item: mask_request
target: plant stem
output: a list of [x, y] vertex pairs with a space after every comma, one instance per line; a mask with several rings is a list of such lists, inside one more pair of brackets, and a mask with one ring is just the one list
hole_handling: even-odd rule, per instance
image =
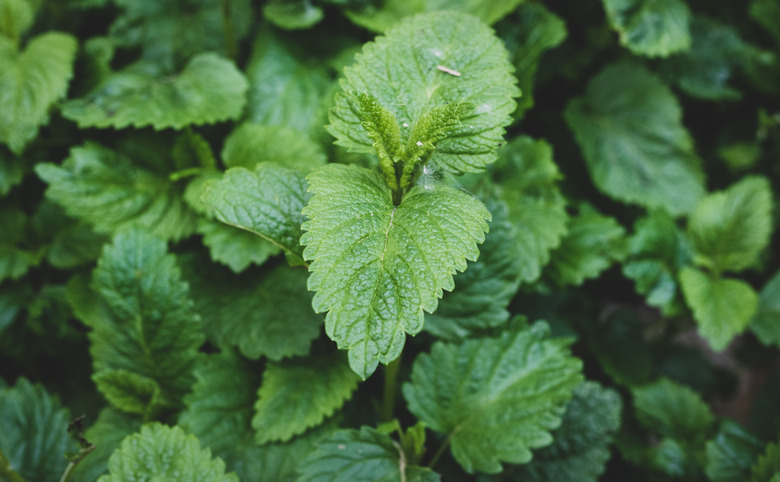
[[429, 468], [434, 468], [439, 459], [443, 454], [445, 450], [450, 444], [450, 436], [448, 436], [444, 442], [439, 448], [432, 458], [428, 466]]
[[380, 418], [380, 422], [388, 422], [392, 420], [394, 411], [396, 394], [396, 389], [398, 374], [401, 362], [401, 356], [400, 356], [386, 366], [384, 373], [384, 388], [383, 401], [381, 409]]
[[223, 19], [223, 24], [225, 47], [228, 58], [235, 61], [237, 56], [237, 49], [233, 27], [231, 13], [231, 0], [221, 0]]

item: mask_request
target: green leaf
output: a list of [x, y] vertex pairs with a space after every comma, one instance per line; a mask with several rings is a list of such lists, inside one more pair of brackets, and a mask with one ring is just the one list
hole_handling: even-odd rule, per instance
[[751, 482], [777, 482], [780, 471], [780, 442], [776, 442], [768, 445], [765, 451], [758, 459], [751, 469]]
[[684, 92], [691, 96], [707, 100], [738, 100], [742, 94], [731, 85], [737, 72], [748, 64], [755, 52], [751, 47], [742, 40], [736, 30], [728, 26], [706, 18], [696, 17], [691, 23], [692, 44], [689, 51], [666, 59], [661, 64], [661, 71]]
[[363, 426], [359, 431], [352, 429], [340, 430], [318, 443], [316, 450], [304, 459], [299, 469], [301, 476], [298, 480], [302, 482], [334, 482], [344, 480], [357, 482], [402, 480], [426, 482], [431, 482], [440, 480], [436, 474], [429, 470], [407, 464], [402, 453], [390, 437], [370, 427]]
[[205, 171], [215, 170], [217, 166], [216, 160], [209, 144], [202, 136], [190, 129], [186, 129], [177, 137], [171, 152], [173, 164], [178, 171], [171, 174], [172, 178], [178, 179], [187, 175], [195, 168], [205, 168]]
[[500, 20], [514, 10], [524, 0], [510, 0], [503, 2], [495, 2], [487, 0], [469, 0], [465, 1], [451, 0], [412, 1], [406, 0], [385, 0], [380, 7], [368, 6], [360, 10], [348, 10], [347, 15], [355, 24], [376, 32], [384, 32], [395, 25], [406, 17], [427, 12], [433, 12], [445, 10], [458, 11], [472, 15], [488, 24], [492, 24]]
[[673, 314], [679, 311], [681, 296], [676, 277], [678, 271], [688, 264], [693, 257], [692, 248], [689, 242], [669, 214], [662, 211], [656, 211], [638, 220], [634, 227], [634, 233], [628, 240], [628, 259], [623, 266], [623, 274], [634, 281], [636, 292], [644, 296], [648, 305], [660, 308], [665, 315]]
[[221, 180], [205, 185], [203, 196], [203, 201], [212, 208], [217, 218], [224, 223], [252, 232], [284, 250], [291, 265], [303, 265], [302, 250], [300, 243], [301, 225], [305, 219], [301, 212], [309, 198], [306, 189], [306, 182], [301, 172], [269, 163], [260, 163], [253, 172], [241, 167], [228, 169]]
[[67, 465], [64, 455], [66, 451], [73, 451], [75, 447], [67, 432], [70, 416], [68, 410], [62, 407], [57, 397], [49, 395], [42, 385], [32, 384], [24, 378], [19, 378], [13, 387], [0, 387], [0, 450], [7, 457], [11, 468], [25, 479], [31, 481], [41, 481], [58, 480]]
[[526, 2], [521, 4], [513, 14], [496, 26], [499, 36], [503, 39], [510, 54], [510, 59], [515, 68], [522, 96], [518, 101], [518, 108], [514, 115], [519, 116], [534, 105], [533, 92], [537, 70], [543, 54], [547, 51], [560, 45], [567, 36], [565, 21], [538, 3]]
[[491, 184], [489, 188], [477, 190], [476, 195], [485, 202], [492, 216], [490, 230], [481, 249], [480, 257], [455, 279], [455, 288], [452, 293], [445, 293], [435, 313], [425, 315], [425, 330], [441, 338], [452, 341], [463, 340], [484, 329], [501, 325], [509, 319], [510, 314], [507, 307], [516, 293], [520, 283], [521, 259], [517, 255], [517, 240], [520, 236], [510, 221], [506, 203], [497, 197], [497, 186]]
[[98, 482], [121, 482], [129, 480], [164, 480], [172, 482], [187, 482], [197, 480], [207, 480], [217, 482], [239, 482], [235, 473], [225, 474], [225, 464], [220, 458], [212, 458], [210, 449], [201, 449], [200, 443], [194, 435], [186, 435], [179, 426], [170, 427], [156, 423], [142, 426], [139, 433], [129, 436], [123, 440], [121, 445], [110, 458], [108, 464], [109, 474], [101, 476]]
[[233, 131], [226, 140], [221, 155], [226, 167], [243, 167], [252, 171], [259, 162], [271, 162], [292, 169], [297, 169], [305, 173], [326, 163], [326, 157], [320, 146], [303, 133], [290, 127], [245, 123]]
[[142, 167], [141, 162], [123, 154], [92, 143], [70, 149], [70, 155], [61, 166], [48, 163], [37, 164], [35, 169], [39, 177], [49, 184], [46, 196], [64, 207], [67, 214], [93, 225], [97, 232], [107, 234], [135, 225], [146, 228], [156, 235], [168, 239], [179, 239], [190, 235], [195, 229], [197, 216], [182, 199], [184, 185], [170, 181], [165, 173]]
[[[203, 342], [200, 319], [193, 311], [193, 304], [189, 297], [187, 284], [182, 281], [173, 256], [166, 253], [166, 243], [139, 230], [132, 230], [118, 234], [104, 250], [93, 274], [93, 286], [100, 298], [103, 307], [98, 318], [85, 320], [93, 330], [90, 334], [91, 349], [96, 377], [101, 378], [101, 372], [120, 370], [153, 380], [162, 391], [160, 402], [163, 406], [178, 405], [193, 381], [192, 370], [198, 349]], [[127, 381], [143, 393], [148, 393], [151, 384], [141, 378]]]
[[305, 259], [312, 260], [307, 288], [317, 292], [312, 302], [316, 312], [328, 311], [325, 323], [326, 333], [343, 349], [349, 349], [350, 367], [364, 379], [373, 373], [379, 361], [386, 364], [398, 357], [404, 344], [404, 332], [416, 334], [423, 328], [423, 311], [434, 312], [444, 291], [454, 289], [453, 274], [466, 269], [466, 260], [476, 260], [479, 253], [477, 244], [483, 242], [490, 214], [482, 203], [467, 193], [444, 185], [413, 187], [396, 207], [393, 203], [392, 194], [379, 173], [359, 167], [331, 164], [309, 175], [309, 191], [315, 195], [302, 212], [310, 219], [301, 227], [305, 232], [301, 239]]
[[776, 42], [780, 45], [780, 4], [775, 0], [755, 0], [750, 3], [749, 9], [749, 13], [752, 19], [759, 23], [767, 32], [771, 34]]
[[245, 73], [249, 82], [247, 110], [247, 119], [253, 123], [291, 127], [314, 137], [324, 132], [322, 125], [324, 121], [320, 114], [323, 102], [330, 100], [325, 98], [333, 82], [319, 59], [307, 58], [293, 51], [288, 44], [279, 39], [266, 29], [260, 31], [255, 39], [250, 60]]
[[616, 260], [621, 260], [625, 254], [624, 238], [625, 230], [614, 218], [604, 216], [588, 205], [582, 205], [577, 215], [569, 219], [567, 230], [558, 247], [551, 252], [551, 260], [545, 272], [548, 277], [559, 286], [572, 285], [580, 285], [587, 279], [596, 278]]
[[14, 186], [19, 185], [27, 171], [25, 160], [21, 157], [16, 156], [7, 151], [4, 147], [0, 146], [0, 198], [6, 196]]
[[330, 416], [348, 400], [357, 386], [359, 378], [352, 372], [339, 351], [327, 356], [313, 357], [268, 364], [263, 374], [263, 381], [258, 392], [259, 398], [255, 404], [255, 414], [252, 420], [252, 426], [256, 432], [256, 442], [260, 444], [271, 442], [285, 442], [310, 428], [318, 425]]
[[235, 273], [241, 273], [252, 264], [262, 265], [270, 258], [280, 253], [282, 249], [253, 233], [215, 221], [207, 220], [199, 220], [198, 232], [203, 235], [203, 242], [209, 249], [211, 259], [227, 266]]
[[27, 0], [0, 0], [0, 35], [4, 35], [17, 45], [22, 36], [34, 22], [36, 11], [34, 4]]
[[689, 30], [689, 23], [691, 19], [691, 13], [685, 2], [680, 0], [602, 0], [610, 23], [613, 29], [619, 33], [620, 43], [635, 54], [651, 57], [666, 57], [671, 54], [688, 50], [691, 45], [691, 38]]
[[554, 440], [551, 445], [534, 452], [534, 458], [530, 463], [514, 468], [510, 468], [500, 480], [520, 480], [528, 482], [540, 481], [571, 482], [596, 482], [605, 469], [606, 464], [610, 457], [609, 445], [612, 441], [612, 436], [621, 425], [621, 399], [616, 391], [604, 388], [594, 382], [584, 382], [575, 389], [572, 398], [568, 403], [560, 427], [552, 432]]
[[762, 343], [766, 345], [775, 344], [780, 346], [780, 271], [778, 271], [762, 290], [759, 297], [758, 311], [750, 324], [751, 329]]
[[313, 5], [311, 0], [270, 0], [263, 7], [263, 14], [266, 19], [275, 25], [284, 29], [290, 30], [305, 29], [309, 28], [321, 21], [324, 15], [321, 7]]
[[94, 374], [92, 378], [98, 389], [106, 398], [112, 406], [123, 412], [144, 415], [147, 419], [153, 414], [153, 410], [164, 404], [161, 400], [161, 388], [154, 379], [126, 370], [104, 370]]
[[504, 46], [488, 27], [473, 17], [452, 12], [438, 12], [408, 18], [383, 36], [364, 46], [354, 65], [345, 68], [341, 86], [344, 92], [337, 95], [330, 113], [329, 132], [337, 139], [336, 143], [354, 152], [374, 153], [373, 141], [362, 125], [363, 120], [353, 101], [352, 92], [368, 93], [376, 99], [379, 105], [393, 115], [400, 131], [402, 145], [417, 145], [413, 135], [421, 130], [416, 125], [424, 121], [426, 113], [451, 103], [473, 104], [477, 109], [460, 119], [460, 125], [447, 132], [447, 137], [436, 144], [431, 160], [437, 166], [453, 173], [478, 172], [495, 160], [495, 150], [503, 141], [504, 127], [508, 125], [516, 105], [513, 98], [519, 95]]
[[140, 127], [150, 126], [157, 130], [168, 128], [181, 129], [189, 125], [211, 124], [238, 118], [246, 103], [247, 81], [233, 63], [213, 53], [206, 53], [194, 56], [180, 73], [172, 73], [161, 68], [159, 64], [148, 61], [140, 61], [108, 77], [85, 97], [68, 101], [63, 106], [62, 112], [65, 117], [78, 123], [80, 128], [93, 127], [122, 129], [129, 126]]
[[742, 332], [747, 326], [757, 310], [758, 304], [758, 296], [750, 285], [740, 280], [721, 278], [701, 271], [695, 268], [687, 267], [681, 270], [679, 276], [680, 283], [687, 302], [693, 311], [694, 316], [699, 326], [699, 331], [715, 351], [722, 351], [729, 344], [734, 336]]
[[714, 439], [707, 442], [706, 447], [706, 460], [705, 471], [711, 482], [741, 482], [749, 480], [750, 470], [763, 448], [763, 444], [749, 433], [737, 423], [727, 419], [723, 423]]
[[767, 247], [772, 230], [772, 192], [768, 179], [751, 175], [734, 184], [724, 191], [713, 193], [702, 199], [690, 217], [688, 223], [688, 232], [697, 255], [696, 262], [717, 272], [728, 271], [741, 271], [755, 264], [762, 251]]
[[37, 256], [23, 248], [25, 238], [25, 230], [27, 223], [27, 218], [21, 210], [10, 207], [0, 207], [0, 282], [9, 279], [19, 279], [27, 272], [29, 268], [37, 263]]
[[190, 262], [188, 276], [196, 306], [196, 310], [203, 318], [203, 328], [208, 338], [219, 346], [237, 346], [245, 357], [254, 359], [264, 356], [276, 361], [285, 357], [308, 354], [312, 342], [320, 333], [323, 318], [311, 309], [311, 294], [306, 291], [306, 270], [293, 269], [282, 264], [256, 273], [249, 270], [239, 277], [213, 267]]
[[521, 279], [525, 282], [537, 281], [541, 273], [541, 268], [550, 261], [550, 251], [560, 245], [562, 237], [566, 233], [568, 217], [565, 208], [565, 201], [558, 188], [558, 182], [562, 177], [552, 158], [552, 148], [544, 141], [521, 136], [514, 139], [499, 151], [499, 160], [492, 172], [492, 177], [501, 187], [501, 197], [509, 206], [509, 220], [514, 225], [516, 242], [513, 256], [521, 261]]
[[431, 353], [418, 356], [412, 368], [411, 381], [402, 388], [409, 410], [432, 429], [447, 435], [453, 455], [468, 473], [477, 470], [495, 474], [502, 470], [501, 462], [527, 463], [532, 457], [530, 449], [549, 445], [553, 440], [550, 431], [559, 427], [566, 403], [581, 380], [581, 362], [568, 353], [569, 339], [549, 339], [549, 326], [543, 321], [529, 327], [507, 330], [498, 338], [470, 339], [459, 345], [438, 342], [434, 344]]
[[573, 130], [596, 186], [604, 193], [620, 201], [650, 208], [663, 208], [675, 216], [689, 213], [704, 193], [703, 175], [690, 137], [681, 122], [682, 110], [670, 90], [656, 77], [641, 66], [623, 63], [609, 66], [590, 81], [585, 97], [572, 100], [566, 108], [564, 115], [569, 126]]
[[651, 384], [632, 389], [636, 414], [637, 418], [644, 427], [665, 437], [669, 437], [679, 441], [697, 442], [702, 441], [708, 437], [713, 428], [714, 418], [708, 407], [698, 394], [689, 388], [667, 379], [663, 378]]
[[142, 424], [141, 418], [117, 411], [107, 407], [101, 411], [96, 422], [83, 434], [86, 440], [95, 445], [95, 449], [86, 457], [75, 466], [73, 473], [72, 480], [88, 482], [93, 482], [101, 475], [107, 471], [107, 463], [113, 452], [117, 449], [124, 438], [138, 431]]
[[100, 253], [101, 247], [107, 240], [105, 236], [97, 234], [87, 224], [75, 221], [66, 215], [60, 206], [47, 200], [43, 200], [39, 205], [31, 221], [33, 228], [38, 236], [47, 243], [46, 261], [53, 266], [60, 269], [71, 269], [96, 260]]
[[56, 32], [49, 32], [36, 37], [31, 40], [24, 51], [18, 51], [14, 42], [0, 35], [0, 103], [3, 107], [3, 113], [0, 117], [0, 143], [4, 143], [16, 154], [20, 154], [28, 143], [37, 136], [39, 127], [47, 123], [49, 108], [66, 93], [73, 70], [73, 64], [77, 48], [77, 40], [70, 35]]

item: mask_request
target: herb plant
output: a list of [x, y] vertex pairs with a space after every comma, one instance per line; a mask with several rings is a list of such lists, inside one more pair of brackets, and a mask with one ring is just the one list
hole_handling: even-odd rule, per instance
[[780, 4], [777, 0], [432, 1], [390, 0], [164, 0], [0, 0], [0, 481], [246, 480], [250, 481], [471, 480], [592, 481], [599, 480], [776, 481], [780, 476], [780, 273], [772, 245], [780, 150]]

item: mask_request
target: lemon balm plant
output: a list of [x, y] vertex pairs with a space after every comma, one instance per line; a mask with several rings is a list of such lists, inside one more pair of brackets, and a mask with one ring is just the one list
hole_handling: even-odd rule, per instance
[[563, 1], [174, 0], [0, 0], [0, 480], [123, 481], [146, 477], [163, 480], [335, 481], [348, 480], [689, 480], [772, 482], [780, 471], [777, 376], [780, 286], [772, 240], [780, 137], [777, 102], [780, 5], [777, 0], [725, 1], [640, 0]]

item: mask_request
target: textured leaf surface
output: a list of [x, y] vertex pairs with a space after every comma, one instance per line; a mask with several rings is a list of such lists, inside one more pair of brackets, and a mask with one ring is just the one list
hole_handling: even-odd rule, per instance
[[448, 10], [458, 11], [472, 15], [489, 24], [493, 24], [514, 10], [524, 0], [508, 0], [504, 2], [494, 2], [487, 0], [442, 0], [420, 1], [398, 0], [386, 0], [378, 7], [370, 6], [362, 10], [348, 12], [349, 18], [358, 25], [377, 32], [384, 32], [406, 17], [421, 13]]
[[706, 460], [705, 471], [711, 482], [741, 482], [749, 480], [751, 467], [757, 459], [763, 448], [763, 444], [749, 433], [737, 423], [726, 419], [713, 440], [708, 441], [706, 445]]
[[694, 268], [686, 267], [680, 273], [679, 278], [686, 301], [693, 311], [694, 317], [699, 325], [699, 331], [709, 342], [713, 349], [719, 351], [724, 350], [734, 336], [742, 332], [756, 313], [758, 305], [758, 296], [750, 285], [741, 280], [721, 278], [703, 272]]
[[85, 431], [84, 436], [90, 443], [95, 444], [95, 449], [86, 457], [77, 464], [73, 473], [73, 480], [88, 482], [93, 482], [107, 471], [107, 463], [113, 452], [117, 449], [124, 438], [138, 431], [142, 425], [142, 421], [140, 417], [117, 411], [107, 407], [101, 411], [96, 422]]
[[602, 0], [610, 23], [613, 29], [619, 33], [621, 44], [636, 54], [651, 57], [665, 57], [673, 53], [689, 50], [691, 43], [691, 38], [689, 28], [691, 13], [685, 2], [681, 0]]
[[548, 445], [553, 441], [550, 431], [560, 426], [566, 403], [581, 380], [581, 362], [568, 353], [569, 339], [549, 339], [549, 326], [544, 322], [537, 322], [529, 328], [506, 330], [499, 338], [469, 339], [459, 345], [439, 343], [434, 344], [431, 353], [418, 356], [412, 368], [411, 382], [404, 385], [403, 390], [410, 411], [431, 428], [448, 436], [453, 456], [469, 474], [477, 470], [489, 473], [501, 472], [501, 462], [525, 463], [531, 460], [531, 449]]
[[115, 151], [92, 143], [70, 149], [70, 155], [60, 167], [49, 162], [36, 165], [36, 173], [48, 184], [47, 197], [64, 207], [69, 215], [92, 224], [99, 233], [111, 233], [135, 225], [146, 228], [156, 235], [168, 239], [178, 239], [190, 235], [195, 229], [197, 217], [182, 199], [184, 185], [170, 181], [166, 173], [144, 168], [141, 160], [135, 160]]
[[141, 427], [140, 433], [129, 436], [123, 440], [120, 447], [110, 458], [108, 464], [109, 474], [101, 476], [98, 482], [123, 482], [129, 480], [164, 480], [172, 482], [239, 482], [235, 473], [225, 474], [225, 464], [220, 458], [212, 458], [210, 449], [201, 449], [200, 443], [194, 435], [187, 435], [179, 426], [171, 427], [155, 423]]
[[240, 167], [227, 170], [222, 179], [207, 185], [204, 190], [203, 201], [213, 209], [217, 219], [225, 223], [251, 232], [258, 235], [284, 250], [291, 264], [305, 264], [301, 255], [302, 249], [299, 241], [301, 236], [301, 225], [305, 219], [301, 213], [310, 196], [306, 193], [306, 181], [300, 172], [269, 163], [261, 163], [252, 171]]
[[703, 176], [690, 137], [681, 122], [682, 110], [670, 90], [656, 77], [642, 67], [630, 64], [618, 64], [608, 67], [590, 81], [585, 97], [571, 100], [564, 113], [569, 127], [573, 130], [596, 186], [606, 194], [618, 200], [651, 208], [660, 207], [677, 216], [690, 212], [704, 193]]
[[154, 379], [125, 370], [104, 370], [93, 375], [92, 379], [100, 392], [106, 397], [110, 405], [124, 412], [149, 416], [154, 406], [160, 404], [160, 387]]
[[0, 119], [0, 143], [6, 143], [13, 153], [20, 153], [29, 142], [37, 136], [38, 128], [48, 122], [48, 111], [52, 104], [65, 95], [73, 69], [73, 64], [78, 44], [73, 36], [62, 33], [50, 32], [33, 38], [21, 53], [10, 39], [0, 36], [0, 104], [2, 108]]
[[766, 345], [775, 344], [780, 346], [780, 271], [765, 285], [760, 294], [758, 311], [750, 325], [751, 330], [756, 334], [761, 342]]
[[632, 390], [636, 415], [639, 421], [647, 428], [663, 436], [684, 441], [701, 441], [707, 437], [712, 428], [714, 419], [707, 405], [696, 392], [687, 387], [664, 378], [653, 383]]
[[550, 263], [545, 272], [558, 286], [573, 285], [581, 285], [586, 279], [595, 278], [611, 265], [613, 261], [622, 259], [625, 254], [624, 238], [625, 230], [614, 218], [604, 216], [589, 206], [583, 205], [577, 215], [569, 219], [566, 233], [558, 247], [552, 251]]
[[444, 289], [453, 290], [453, 274], [466, 269], [466, 260], [476, 260], [479, 253], [477, 244], [483, 242], [490, 214], [482, 203], [462, 191], [442, 185], [412, 188], [397, 207], [393, 204], [391, 191], [379, 173], [358, 167], [331, 164], [309, 175], [310, 192], [315, 195], [303, 211], [309, 219], [303, 226], [304, 257], [311, 261], [308, 289], [316, 291], [312, 305], [317, 312], [328, 311], [325, 324], [327, 334], [343, 349], [349, 349], [350, 367], [364, 379], [374, 372], [378, 362], [389, 363], [401, 353], [406, 333], [417, 334], [423, 327], [423, 311], [434, 312]]
[[211, 124], [237, 118], [241, 113], [246, 101], [247, 81], [233, 63], [215, 54], [208, 53], [195, 56], [180, 73], [173, 74], [162, 69], [159, 64], [147, 61], [141, 61], [109, 76], [91, 92], [82, 98], [69, 101], [63, 105], [63, 115], [78, 123], [79, 127], [121, 128], [150, 126], [158, 130], [168, 128], [180, 129], [189, 125]]
[[634, 281], [636, 291], [644, 296], [648, 305], [659, 307], [667, 315], [679, 310], [681, 295], [676, 276], [678, 271], [690, 261], [693, 255], [690, 243], [677, 226], [673, 219], [666, 212], [658, 211], [636, 221], [634, 229], [634, 233], [628, 240], [628, 259], [623, 266], [623, 274]]
[[510, 315], [507, 309], [520, 284], [521, 260], [515, 255], [518, 235], [514, 227], [509, 221], [507, 204], [497, 198], [496, 186], [492, 185], [488, 188], [479, 190], [476, 195], [485, 202], [492, 216], [492, 221], [485, 242], [480, 249], [480, 257], [455, 279], [455, 288], [452, 293], [445, 293], [436, 311], [425, 316], [425, 329], [436, 336], [447, 340], [454, 341], [465, 339], [481, 330], [506, 323]]
[[391, 480], [404, 480], [426, 482], [431, 482], [440, 480], [437, 474], [427, 471], [423, 472], [421, 468], [408, 465], [399, 449], [389, 436], [373, 428], [364, 426], [359, 430], [340, 430], [318, 443], [316, 449], [302, 463], [300, 468], [301, 482], [334, 482], [345, 480], [360, 482]]
[[516, 242], [513, 256], [521, 261], [521, 279], [525, 282], [532, 282], [538, 279], [541, 273], [541, 268], [550, 261], [550, 250], [559, 246], [562, 236], [566, 233], [568, 217], [565, 210], [565, 200], [558, 188], [558, 182], [562, 177], [552, 158], [552, 150], [547, 142], [520, 136], [513, 140], [499, 151], [499, 160], [493, 172], [493, 177], [502, 186], [501, 198], [506, 202], [509, 209], [509, 221], [514, 225]]
[[256, 432], [256, 441], [261, 444], [269, 442], [286, 441], [310, 428], [319, 424], [326, 418], [330, 416], [348, 400], [357, 386], [359, 379], [352, 371], [340, 352], [336, 352], [332, 355], [291, 360], [280, 363], [268, 364], [263, 373], [263, 380], [258, 393], [259, 398], [254, 406], [255, 414], [252, 420], [252, 426]]
[[244, 167], [252, 171], [259, 162], [272, 162], [281, 166], [299, 170], [305, 173], [326, 163], [326, 157], [320, 146], [314, 142], [306, 135], [297, 130], [290, 127], [245, 123], [233, 131], [226, 140], [221, 154], [226, 167]]
[[203, 328], [208, 338], [218, 346], [237, 346], [245, 357], [254, 359], [265, 356], [273, 360], [291, 356], [308, 354], [312, 341], [320, 334], [323, 316], [315, 314], [311, 307], [311, 294], [306, 291], [307, 271], [282, 265], [266, 268], [260, 273], [248, 270], [239, 277], [213, 266], [205, 266], [201, 263], [192, 263], [188, 268], [188, 276], [196, 306], [196, 311], [203, 317]]
[[534, 451], [534, 458], [530, 463], [516, 467], [509, 468], [499, 479], [516, 481], [595, 482], [604, 471], [606, 463], [610, 457], [609, 447], [613, 435], [621, 425], [621, 399], [617, 392], [602, 387], [594, 382], [585, 382], [574, 390], [573, 398], [568, 402], [560, 427], [552, 432], [554, 441], [550, 446]]
[[166, 246], [164, 242], [138, 230], [119, 233], [104, 250], [93, 274], [93, 287], [100, 297], [103, 307], [100, 318], [84, 320], [93, 329], [90, 334], [91, 350], [96, 376], [104, 371], [125, 370], [155, 381], [162, 391], [165, 403], [177, 405], [192, 383], [192, 370], [198, 348], [203, 342], [199, 316], [193, 312], [193, 304], [189, 297], [187, 284], [182, 281], [173, 256], [166, 253]]
[[689, 218], [688, 231], [695, 250], [698, 256], [696, 261], [718, 272], [725, 271], [740, 271], [756, 263], [761, 252], [768, 244], [772, 228], [772, 192], [768, 180], [763, 177], [747, 177], [723, 191], [714, 193], [704, 197]]
[[437, 143], [431, 159], [435, 165], [453, 173], [478, 172], [495, 160], [495, 150], [503, 141], [504, 127], [509, 124], [516, 105], [512, 98], [519, 95], [505, 47], [489, 28], [474, 17], [452, 12], [445, 13], [437, 12], [407, 19], [373, 42], [366, 44], [353, 65], [345, 68], [341, 86], [344, 92], [337, 95], [330, 113], [329, 132], [337, 138], [336, 143], [356, 152], [373, 153], [372, 140], [362, 126], [358, 108], [349, 92], [368, 93], [393, 115], [400, 129], [403, 145], [409, 144], [417, 124], [427, 112], [451, 102], [470, 103], [477, 107], [472, 114], [462, 118], [459, 126], [449, 131], [446, 138]]
[[52, 396], [40, 385], [33, 385], [24, 378], [20, 378], [13, 387], [0, 385], [0, 448], [14, 470], [26, 480], [33, 481], [58, 480], [67, 465], [63, 455], [66, 451], [73, 451], [75, 447], [67, 432], [70, 416], [67, 409], [62, 408], [58, 398]]

